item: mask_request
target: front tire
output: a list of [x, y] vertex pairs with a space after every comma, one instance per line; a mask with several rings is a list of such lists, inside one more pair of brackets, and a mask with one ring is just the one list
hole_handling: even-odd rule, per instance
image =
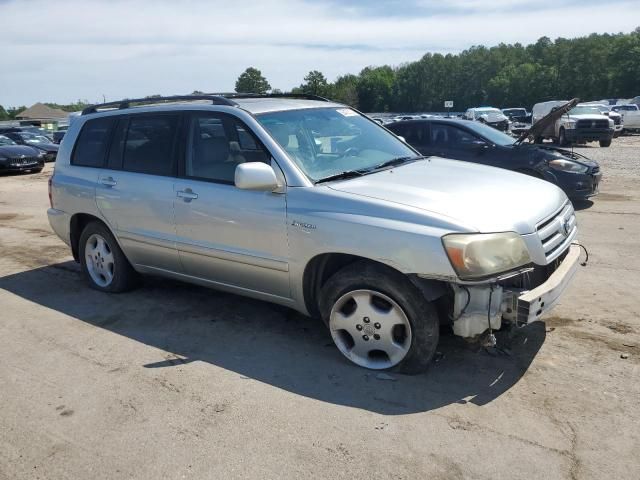
[[612, 142], [611, 138], [606, 140], [600, 140], [599, 143], [600, 147], [605, 147], [605, 148], [610, 146]]
[[342, 354], [357, 365], [374, 370], [392, 370], [403, 373], [416, 374], [425, 371], [436, 350], [439, 338], [439, 319], [435, 308], [403, 274], [384, 266], [363, 261], [352, 264], [335, 273], [322, 288], [319, 305], [323, 320], [328, 326], [334, 342]]
[[82, 269], [90, 287], [104, 292], [117, 293], [130, 290], [136, 286], [138, 279], [138, 275], [127, 260], [112, 234], [104, 224], [97, 222], [91, 222], [84, 228], [79, 241], [79, 256]]

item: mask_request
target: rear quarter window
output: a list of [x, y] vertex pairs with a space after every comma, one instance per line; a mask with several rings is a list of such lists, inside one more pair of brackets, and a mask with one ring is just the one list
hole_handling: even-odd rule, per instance
[[104, 166], [107, 151], [111, 132], [115, 120], [111, 117], [106, 117], [87, 121], [82, 128], [75, 145], [71, 161], [72, 165], [100, 168]]

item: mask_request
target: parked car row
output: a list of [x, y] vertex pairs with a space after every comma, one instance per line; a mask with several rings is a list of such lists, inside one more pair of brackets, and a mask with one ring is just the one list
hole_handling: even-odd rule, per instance
[[27, 129], [15, 127], [0, 129], [0, 134], [10, 139], [18, 145], [25, 145], [36, 148], [38, 150], [43, 153], [44, 161], [50, 162], [55, 161], [58, 152], [59, 146], [53, 143], [50, 138], [40, 133], [36, 133]]
[[35, 147], [29, 145], [19, 144], [7, 136], [0, 134], [0, 173], [16, 172], [40, 172], [44, 166], [45, 156], [45, 152]]

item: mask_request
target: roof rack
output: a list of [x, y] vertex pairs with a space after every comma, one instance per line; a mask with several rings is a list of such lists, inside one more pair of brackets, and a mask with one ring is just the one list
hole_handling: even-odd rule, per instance
[[238, 106], [232, 99], [265, 98], [294, 98], [330, 102], [327, 98], [315, 95], [302, 93], [273, 93], [267, 94], [245, 93], [212, 93], [210, 94], [182, 95], [174, 96], [165, 96], [151, 97], [139, 99], [125, 99], [117, 101], [93, 105], [82, 110], [82, 115], [95, 113], [100, 109], [125, 109], [130, 108], [132, 104], [153, 104], [165, 102], [175, 102], [201, 100], [209, 100], [215, 105]]
[[150, 97], [141, 99], [125, 99], [117, 101], [93, 105], [82, 110], [82, 115], [85, 115], [97, 112], [100, 109], [106, 109], [110, 108], [119, 109], [127, 109], [133, 104], [152, 104], [164, 102], [174, 102], [200, 100], [210, 100], [212, 104], [219, 105], [236, 106], [237, 104], [228, 98], [221, 95], [213, 94], [204, 94], [202, 95], [187, 95]]
[[267, 93], [263, 94], [251, 93], [237, 93], [234, 92], [230, 93], [215, 93], [210, 95], [215, 95], [230, 99], [262, 98], [293, 98], [329, 102], [330, 100], [324, 97], [316, 95], [303, 93]]

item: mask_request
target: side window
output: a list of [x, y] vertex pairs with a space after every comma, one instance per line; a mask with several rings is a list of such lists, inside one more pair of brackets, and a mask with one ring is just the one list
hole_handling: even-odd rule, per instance
[[425, 146], [429, 144], [428, 127], [425, 122], [412, 122], [392, 127], [392, 131], [397, 135], [402, 136], [410, 145], [417, 146]]
[[76, 143], [71, 161], [72, 165], [95, 167], [99, 168], [104, 166], [105, 157], [108, 147], [110, 135], [115, 119], [112, 117], [105, 117], [87, 121], [82, 128]]
[[188, 142], [185, 163], [185, 177], [208, 180], [230, 184], [234, 183], [235, 170], [238, 164], [248, 162], [270, 162], [270, 156], [258, 140], [243, 123], [227, 115], [193, 115], [188, 122]]
[[178, 123], [178, 116], [172, 115], [140, 115], [130, 117], [123, 154], [123, 169], [128, 171], [158, 175], [169, 176], [173, 174], [174, 168], [174, 144]]
[[480, 138], [464, 130], [454, 126], [442, 124], [432, 124], [431, 136], [432, 142], [436, 146], [449, 148], [455, 150], [466, 150], [477, 146], [478, 142], [483, 142]]

